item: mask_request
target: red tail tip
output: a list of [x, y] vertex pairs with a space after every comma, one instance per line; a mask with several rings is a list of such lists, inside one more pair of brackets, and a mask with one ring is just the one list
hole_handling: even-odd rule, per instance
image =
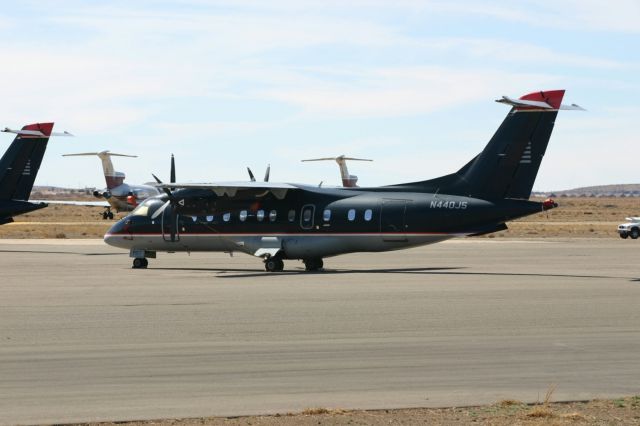
[[21, 129], [24, 130], [34, 130], [39, 131], [45, 135], [47, 137], [51, 135], [54, 124], [55, 123], [52, 122], [48, 123], [37, 123], [26, 125]]
[[564, 96], [565, 90], [551, 90], [549, 91], [544, 91], [534, 92], [520, 97], [521, 100], [527, 100], [534, 101], [545, 102], [550, 105], [555, 109], [559, 109]]

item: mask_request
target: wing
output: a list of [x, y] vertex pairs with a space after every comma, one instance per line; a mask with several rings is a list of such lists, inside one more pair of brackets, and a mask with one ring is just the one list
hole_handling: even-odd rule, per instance
[[220, 183], [169, 183], [156, 185], [157, 187], [171, 190], [174, 189], [199, 189], [210, 190], [219, 196], [225, 196], [236, 198], [251, 197], [251, 198], [264, 196], [271, 192], [277, 199], [283, 199], [290, 190], [301, 190], [302, 187], [291, 184], [283, 183], [261, 182], [222, 182]]
[[87, 206], [92, 207], [110, 207], [109, 203], [105, 201], [82, 201], [60, 200], [29, 200], [30, 202], [37, 203], [41, 203], [61, 205]]

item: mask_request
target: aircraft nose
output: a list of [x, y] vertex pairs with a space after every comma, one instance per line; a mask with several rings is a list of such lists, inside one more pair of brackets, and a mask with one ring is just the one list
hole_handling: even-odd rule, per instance
[[107, 232], [104, 236], [104, 242], [109, 245], [116, 247], [123, 248], [129, 248], [132, 239], [127, 230], [130, 220], [126, 217], [125, 217], [114, 224]]

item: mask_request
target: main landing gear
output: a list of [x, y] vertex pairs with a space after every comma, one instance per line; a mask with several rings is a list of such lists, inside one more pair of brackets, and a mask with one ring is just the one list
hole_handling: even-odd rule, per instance
[[137, 269], [146, 269], [148, 266], [148, 260], [145, 258], [135, 258], [133, 261], [133, 263], [132, 268]]
[[103, 221], [104, 220], [110, 219], [110, 220], [114, 219], [114, 215], [110, 208], [108, 206], [102, 214]]
[[322, 258], [309, 258], [307, 259], [303, 259], [303, 262], [305, 266], [305, 270], [308, 271], [317, 271], [322, 269], [323, 267], [323, 262]]
[[279, 272], [283, 270], [284, 268], [284, 263], [282, 259], [280, 257], [276, 256], [271, 256], [264, 261], [265, 266], [265, 270], [268, 272]]

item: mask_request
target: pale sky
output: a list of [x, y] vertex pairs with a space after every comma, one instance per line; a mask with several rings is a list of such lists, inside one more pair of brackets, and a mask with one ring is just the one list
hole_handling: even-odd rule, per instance
[[[31, 122], [56, 121], [55, 131], [69, 130], [77, 137], [51, 139], [36, 184], [75, 187], [105, 185], [98, 158], [62, 158], [60, 154], [100, 150], [139, 155], [138, 159], [114, 158], [115, 169], [126, 173], [129, 184], [152, 181], [151, 172], [168, 178], [170, 153], [176, 154], [178, 181], [203, 182], [246, 179], [246, 165], [261, 177], [268, 162], [272, 165], [272, 181], [339, 184], [339, 171], [334, 163], [300, 163], [303, 158], [344, 154], [375, 159], [373, 163], [350, 163], [351, 172], [358, 175], [362, 186], [391, 184], [436, 177], [456, 170], [484, 148], [509, 109], [493, 101], [504, 95], [515, 97], [537, 90], [566, 89], [565, 102], [581, 104], [588, 112], [561, 111], [535, 186], [536, 190], [556, 190], [589, 185], [640, 182], [638, 123], [640, 115], [640, 4], [639, 0], [599, 1], [587, 0], [505, 1], [323, 0], [135, 1], [37, 1], [4, 2], [0, 16], [1, 77], [3, 102], [0, 107], [0, 126], [16, 128]], [[13, 135], [0, 134], [0, 146], [8, 147]]]

